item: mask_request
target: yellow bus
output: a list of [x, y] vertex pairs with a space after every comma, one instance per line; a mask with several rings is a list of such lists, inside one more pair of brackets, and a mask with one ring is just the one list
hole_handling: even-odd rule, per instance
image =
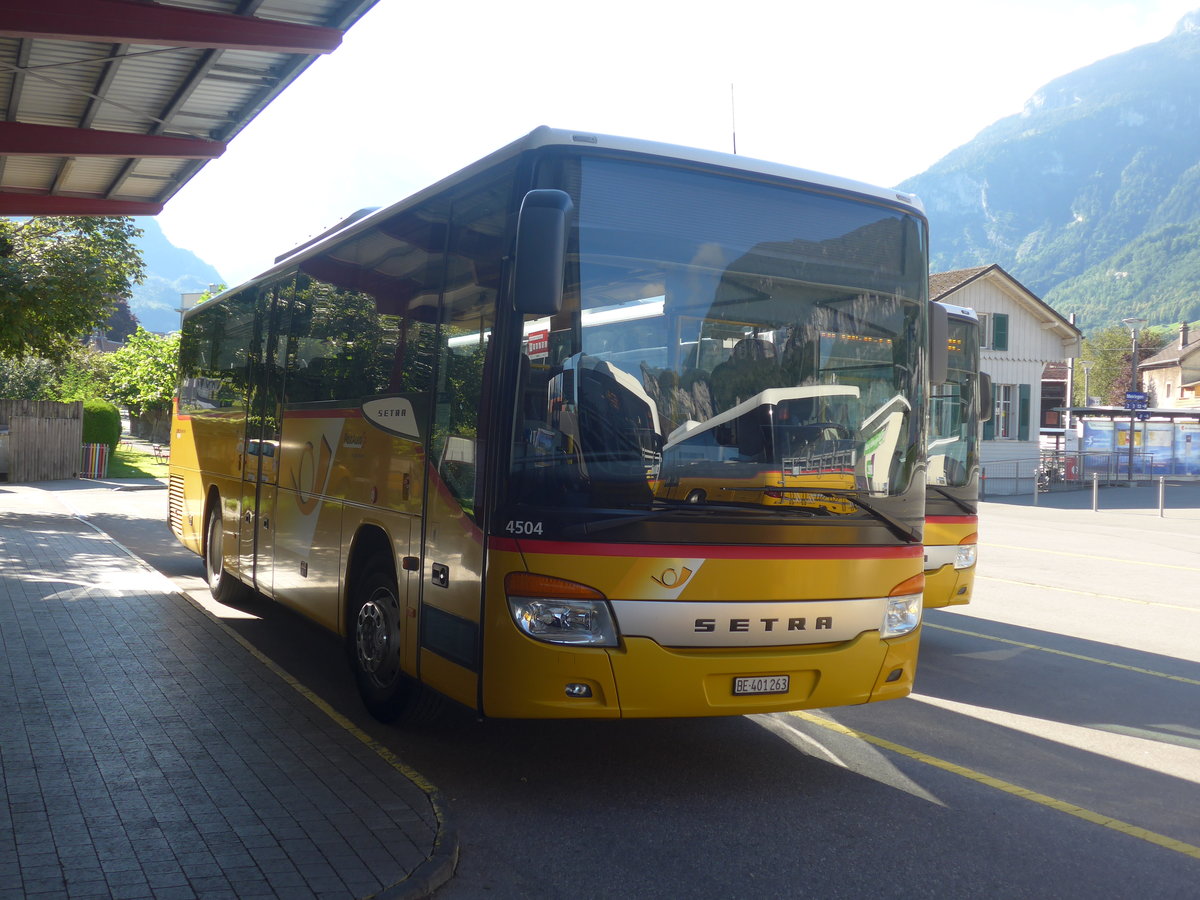
[[[253, 590], [302, 613], [342, 637], [365, 704], [381, 720], [396, 719], [425, 696], [447, 697], [492, 718], [730, 716], [903, 697], [913, 684], [921, 620], [926, 410], [931, 372], [946, 364], [929, 336], [927, 224], [918, 202], [898, 193], [748, 158], [619, 138], [542, 128], [400, 203], [368, 213], [279, 258], [271, 270], [189, 311], [184, 317], [169, 480], [169, 526], [203, 560], [218, 600]], [[806, 406], [839, 441], [839, 476], [783, 485], [825, 500], [775, 505], [721, 490], [679, 498], [663, 470], [671, 435], [776, 389], [791, 390], [798, 418]], [[758, 477], [749, 449], [698, 449], [697, 457], [720, 465], [719, 484]], [[743, 341], [771, 346], [771, 368], [743, 367]]]
[[980, 326], [977, 313], [971, 309], [940, 303], [946, 309], [948, 321], [948, 371], [946, 381], [933, 387], [929, 408], [930, 422], [928, 452], [925, 543], [925, 608], [938, 608], [969, 603], [974, 585], [978, 541], [979, 457], [982, 423], [992, 416], [990, 378], [980, 371]]

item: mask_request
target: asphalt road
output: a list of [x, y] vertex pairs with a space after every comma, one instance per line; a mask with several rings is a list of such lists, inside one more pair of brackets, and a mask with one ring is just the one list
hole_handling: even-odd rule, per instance
[[[235, 629], [439, 788], [462, 846], [458, 873], [437, 898], [740, 897], [1196, 897], [1200, 879], [1200, 486], [1173, 489], [1162, 517], [1152, 488], [1109, 489], [1098, 512], [1080, 496], [982, 504], [979, 576], [971, 605], [927, 614], [915, 694], [903, 700], [852, 708], [728, 719], [600, 723], [483, 721], [457, 711], [408, 731], [379, 725], [363, 715], [335, 639], [267, 602], [216, 611]], [[165, 490], [113, 491], [71, 491], [70, 502], [86, 517], [202, 601], [201, 561], [177, 545], [165, 526]]]

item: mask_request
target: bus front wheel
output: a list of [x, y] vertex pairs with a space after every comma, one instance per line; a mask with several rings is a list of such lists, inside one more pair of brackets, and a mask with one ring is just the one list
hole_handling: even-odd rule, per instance
[[223, 551], [223, 526], [220, 501], [218, 497], [209, 509], [205, 539], [205, 562], [206, 578], [211, 594], [218, 602], [229, 605], [235, 601], [243, 598], [249, 593], [249, 589], [239, 581], [237, 577], [224, 568]]
[[357, 585], [350, 623], [350, 656], [359, 691], [368, 710], [375, 718], [385, 722], [394, 721], [405, 712], [412, 698], [413, 684], [400, 668], [402, 614], [395, 577], [390, 566], [376, 565], [370, 568]]

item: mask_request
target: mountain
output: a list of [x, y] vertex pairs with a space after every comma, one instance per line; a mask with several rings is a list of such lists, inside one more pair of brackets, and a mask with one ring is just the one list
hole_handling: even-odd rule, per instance
[[190, 251], [174, 246], [166, 237], [153, 217], [135, 217], [135, 223], [145, 232], [137, 242], [146, 266], [146, 278], [143, 284], [134, 286], [129, 304], [131, 310], [145, 329], [152, 332], [165, 333], [179, 330], [180, 324], [181, 293], [204, 292], [210, 285], [224, 282], [217, 270]]
[[1094, 63], [1045, 85], [1026, 104], [1021, 113], [996, 122], [923, 173], [899, 185], [922, 198], [931, 221], [931, 264], [935, 272], [997, 263], [1062, 314], [1075, 313], [1084, 332], [1119, 323], [1122, 317], [1138, 314], [1154, 325], [1171, 325], [1200, 318], [1200, 9], [1185, 16], [1167, 38]]

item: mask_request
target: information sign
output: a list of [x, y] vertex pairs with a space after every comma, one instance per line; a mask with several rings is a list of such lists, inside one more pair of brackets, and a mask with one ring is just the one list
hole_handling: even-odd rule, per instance
[[1143, 410], [1148, 408], [1148, 397], [1147, 393], [1139, 391], [1128, 391], [1125, 395], [1125, 408], [1131, 410]]

